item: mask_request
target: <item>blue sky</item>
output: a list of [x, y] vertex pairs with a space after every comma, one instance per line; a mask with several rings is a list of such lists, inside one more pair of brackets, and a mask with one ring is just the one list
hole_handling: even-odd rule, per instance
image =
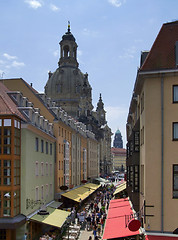
[[124, 144], [126, 143], [125, 128], [128, 110], [138, 67], [139, 67], [141, 51], [150, 49], [163, 23], [174, 21], [177, 19], [178, 0], [0, 0], [0, 27], [1, 31], [0, 38], [0, 78], [16, 78], [20, 77], [29, 83], [33, 83], [33, 87], [40, 92], [44, 92], [44, 87], [48, 78], [48, 71], [55, 71], [58, 65], [59, 55], [59, 43], [63, 34], [67, 31], [67, 22], [71, 21], [71, 31], [75, 38], [78, 45], [78, 59], [80, 71], [89, 73], [89, 81], [92, 87], [93, 103], [95, 107], [101, 92], [107, 114], [107, 119], [113, 133], [119, 128], [123, 136]]

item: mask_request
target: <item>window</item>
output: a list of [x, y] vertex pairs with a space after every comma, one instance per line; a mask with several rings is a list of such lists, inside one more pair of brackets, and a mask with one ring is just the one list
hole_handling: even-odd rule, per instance
[[38, 153], [39, 147], [38, 138], [36, 138], [35, 143], [35, 149]]
[[173, 103], [178, 103], [178, 85], [174, 85], [173, 88]]
[[3, 216], [8, 216], [6, 217], [11, 216], [11, 192], [4, 191], [3, 194]]
[[38, 162], [36, 162], [35, 173], [36, 176], [40, 175], [39, 174], [39, 167]]
[[177, 165], [173, 165], [173, 198], [178, 198], [178, 163]]
[[178, 123], [173, 123], [173, 140], [178, 140]]
[[48, 198], [49, 190], [48, 184], [46, 184], [46, 198]]
[[134, 192], [138, 192], [139, 190], [139, 167], [140, 166], [136, 165], [134, 167]]
[[61, 149], [61, 145], [59, 144], [59, 154], [61, 150], [60, 149]]
[[[11, 154], [11, 128], [9, 127], [4, 127], [4, 140], [2, 140], [4, 144], [3, 150], [5, 155], [6, 153], [7, 155]], [[10, 119], [3, 119], [6, 120], [12, 120]], [[8, 126], [8, 123], [7, 124]]]
[[44, 199], [44, 186], [42, 184], [41, 189], [41, 199]]
[[35, 199], [36, 201], [39, 200], [39, 187], [36, 187], [35, 192]]
[[3, 163], [4, 161], [3, 166], [3, 178], [4, 176], [3, 180], [4, 178], [3, 184], [6, 185], [11, 185], [11, 160], [4, 160]]
[[52, 163], [50, 163], [50, 176], [52, 176]]
[[20, 161], [21, 160], [18, 159], [14, 160], [14, 185], [20, 185]]
[[46, 174], [48, 177], [48, 163], [46, 163]]
[[141, 130], [141, 135], [140, 139], [141, 141], [141, 145], [145, 144], [144, 143], [144, 126]]
[[4, 119], [4, 126], [11, 126], [11, 119]]
[[44, 142], [45, 141], [41, 140], [41, 151], [43, 154], [44, 150]]
[[46, 142], [46, 154], [48, 154], [48, 142]]
[[139, 142], [140, 138], [139, 131], [138, 132], [134, 132], [134, 151], [137, 152], [139, 151], [140, 140]]
[[52, 155], [52, 144], [50, 142], [50, 155]]
[[60, 126], [59, 128], [59, 137], [60, 135]]
[[43, 177], [44, 173], [44, 164], [45, 163], [41, 162], [41, 174]]

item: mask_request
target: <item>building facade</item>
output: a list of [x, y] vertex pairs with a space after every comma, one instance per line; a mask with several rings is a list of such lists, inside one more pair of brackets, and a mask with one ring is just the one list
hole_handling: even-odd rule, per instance
[[150, 232], [164, 234], [168, 233], [171, 234], [177, 230], [178, 217], [177, 213], [178, 209], [178, 163], [176, 155], [177, 150], [178, 128], [178, 94], [178, 72], [177, 68], [178, 64], [178, 21], [167, 23], [163, 25], [150, 51], [142, 53], [141, 64], [138, 71], [131, 102], [127, 122], [127, 185], [129, 195], [133, 201], [134, 209], [142, 211], [143, 221], [143, 226], [148, 233]]
[[113, 171], [117, 171], [124, 172], [126, 169], [126, 149], [122, 148], [116, 148], [112, 147], [111, 150], [113, 161]]

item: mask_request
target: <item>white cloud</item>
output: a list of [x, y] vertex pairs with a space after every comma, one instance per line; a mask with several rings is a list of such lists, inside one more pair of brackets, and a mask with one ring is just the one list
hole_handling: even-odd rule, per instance
[[14, 67], [22, 67], [26, 65], [22, 62], [13, 61], [11, 66]]
[[82, 56], [82, 54], [83, 54], [81, 50], [78, 50], [77, 52], [78, 56]]
[[55, 57], [59, 56], [59, 50], [55, 50], [53, 53], [53, 54]]
[[125, 0], [109, 0], [107, 1], [113, 5], [113, 6], [118, 7], [119, 7], [127, 1]]
[[114, 137], [114, 135], [118, 128], [120, 130], [123, 138], [124, 147], [125, 149], [126, 139], [126, 123], [128, 112], [128, 108], [126, 107], [122, 107], [106, 106], [105, 108], [106, 112], [106, 116], [108, 123], [108, 124], [111, 129], [111, 130], [113, 133], [112, 140]]
[[6, 53], [4, 53], [3, 56], [8, 60], [13, 60], [18, 58], [16, 56], [12, 56]]
[[134, 45], [133, 47], [126, 49], [124, 49], [124, 53], [121, 55], [119, 55], [119, 58], [126, 59], [130, 58], [134, 58], [134, 56], [136, 52], [136, 48]]
[[29, 6], [30, 7], [34, 9], [36, 9], [40, 7], [42, 7], [42, 3], [40, 1], [34, 0], [25, 0], [25, 1]]
[[90, 31], [89, 29], [85, 28], [84, 28], [82, 32], [82, 34], [87, 36], [94, 37], [94, 38], [98, 36], [98, 32], [96, 31]]
[[5, 64], [5, 61], [4, 61], [0, 59], [0, 65]]
[[57, 12], [55, 11], [60, 11], [60, 7], [59, 9], [56, 5], [53, 4], [50, 4], [50, 8], [51, 10]]

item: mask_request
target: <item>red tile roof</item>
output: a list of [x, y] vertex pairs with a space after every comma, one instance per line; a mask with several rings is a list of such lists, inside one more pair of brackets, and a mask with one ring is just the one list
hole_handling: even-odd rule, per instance
[[165, 23], [162, 27], [150, 51], [145, 60], [145, 61], [140, 69], [142, 71], [158, 70], [169, 69], [174, 69], [176, 68], [176, 64], [175, 59], [176, 61], [175, 54], [175, 44], [177, 40], [178, 42], [178, 21], [174, 21], [176, 22]]
[[111, 152], [117, 154], [115, 153], [120, 154], [126, 154], [126, 149], [122, 148], [116, 148], [112, 147], [111, 150]]
[[10, 91], [9, 90], [1, 81], [0, 83], [0, 115], [15, 115], [21, 118], [21, 119], [25, 120], [24, 116], [21, 114], [16, 105], [13, 101], [9, 96], [9, 95], [6, 93]]

